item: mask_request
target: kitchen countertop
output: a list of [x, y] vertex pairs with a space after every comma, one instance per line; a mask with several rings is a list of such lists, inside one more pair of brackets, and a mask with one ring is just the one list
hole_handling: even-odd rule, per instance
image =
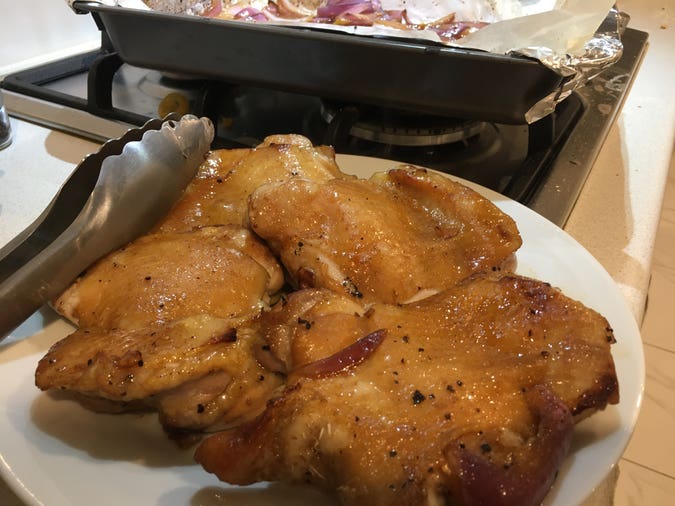
[[639, 0], [617, 2], [620, 8], [631, 15], [631, 27], [649, 32], [649, 49], [619, 117], [611, 130], [571, 215], [564, 229], [598, 259], [620, 286], [639, 324], [643, 318], [654, 242], [675, 135], [675, 70], [672, 64], [672, 51], [675, 46], [675, 29], [672, 25], [675, 12], [675, 1]]
[[[638, 0], [623, 1], [618, 6], [632, 15], [631, 27], [647, 31], [650, 35], [650, 47], [621, 113], [611, 131], [564, 229], [593, 255], [611, 275], [626, 298], [638, 324], [642, 320], [649, 281], [653, 247], [675, 135], [675, 71], [671, 63], [671, 52], [675, 44], [675, 31], [671, 25], [675, 1]], [[0, 246], [7, 242], [37, 217], [82, 157], [98, 149], [98, 144], [13, 118], [12, 122], [14, 142], [0, 154]], [[588, 504], [611, 504], [616, 476], [614, 472]], [[0, 504], [9, 506], [22, 504], [4, 484], [0, 482]]]

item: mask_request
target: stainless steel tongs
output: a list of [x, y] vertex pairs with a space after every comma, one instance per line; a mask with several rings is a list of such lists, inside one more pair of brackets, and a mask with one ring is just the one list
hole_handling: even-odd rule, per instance
[[188, 115], [179, 120], [151, 120], [141, 128], [131, 129], [121, 138], [107, 141], [97, 153], [84, 158], [40, 217], [18, 236], [0, 250], [0, 341], [8, 334], [44, 304], [59, 295], [84, 270], [96, 260], [148, 231], [176, 202], [206, 156], [214, 136], [214, 129], [210, 120]]

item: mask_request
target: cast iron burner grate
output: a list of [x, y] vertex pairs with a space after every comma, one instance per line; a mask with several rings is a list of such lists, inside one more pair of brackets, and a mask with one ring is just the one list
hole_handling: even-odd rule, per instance
[[[104, 40], [100, 50], [53, 62], [8, 76], [0, 84], [10, 92], [131, 125], [140, 125], [173, 109], [211, 118], [216, 126], [215, 149], [254, 146], [270, 134], [298, 133], [308, 137], [313, 143], [332, 145], [338, 153], [377, 157], [428, 167], [478, 183], [530, 207], [561, 226], [566, 220], [636, 72], [646, 45], [647, 34], [629, 28], [624, 35], [624, 55], [622, 60], [560, 103], [552, 114], [530, 125], [497, 124], [379, 108], [369, 105], [328, 101], [319, 97], [220, 82], [212, 79], [169, 74], [125, 64]], [[51, 119], [46, 125], [70, 131], [78, 131], [76, 126], [62, 125]], [[624, 86], [618, 90], [601, 83], [615, 83], [619, 77]]]
[[[115, 52], [99, 51], [58, 61], [8, 77], [3, 86], [41, 99], [90, 112], [95, 115], [137, 125], [175, 109], [210, 118], [218, 128], [214, 147], [231, 147], [254, 146], [267, 135], [279, 133], [301, 133], [317, 144], [330, 144], [340, 153], [379, 157], [432, 168], [476, 182], [526, 204], [545, 174], [548, 165], [563, 144], [583, 106], [575, 95], [561, 104], [555, 113], [532, 125], [503, 125], [379, 108], [371, 105], [335, 103], [316, 97], [237, 85], [137, 68], [124, 64]], [[87, 77], [85, 97], [71, 96], [45, 84], [85, 73]]]
[[473, 181], [526, 204], [530, 195], [535, 192], [549, 165], [567, 138], [583, 108], [581, 101], [575, 96], [558, 107], [554, 114], [532, 125], [507, 125], [416, 114], [401, 111], [373, 110], [372, 106], [345, 106], [328, 116], [328, 126], [324, 135], [325, 142], [336, 147], [339, 152], [390, 159], [431, 168]]
[[339, 122], [347, 124], [348, 134], [358, 139], [397, 146], [436, 146], [467, 141], [473, 137], [480, 134], [485, 126], [485, 122], [432, 115], [407, 111], [400, 111], [368, 105], [353, 105], [336, 103], [332, 101], [322, 100], [321, 115], [328, 125], [334, 125]]

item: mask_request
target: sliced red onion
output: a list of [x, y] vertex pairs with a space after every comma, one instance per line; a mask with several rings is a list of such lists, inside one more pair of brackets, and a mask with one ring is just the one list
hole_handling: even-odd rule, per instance
[[330, 0], [325, 5], [317, 9], [317, 17], [322, 18], [336, 18], [348, 12], [355, 13], [366, 13], [381, 12], [381, 7], [379, 1], [363, 0]]
[[247, 7], [235, 13], [234, 19], [239, 20], [245, 21], [266, 22], [267, 18], [262, 11], [252, 7]]
[[343, 349], [334, 354], [322, 359], [303, 365], [291, 372], [291, 376], [296, 376], [312, 378], [316, 379], [336, 375], [353, 367], [365, 361], [377, 349], [384, 339], [386, 333], [386, 329], [379, 329], [369, 334]]
[[315, 13], [299, 4], [295, 4], [288, 0], [276, 0], [275, 3], [270, 2], [268, 8], [274, 6], [275, 8], [273, 15], [278, 18], [285, 19], [302, 19], [310, 17]]
[[334, 23], [343, 25], [354, 26], [372, 26], [377, 18], [376, 16], [372, 15], [356, 13], [347, 12], [342, 14], [335, 18]]
[[222, 0], [213, 0], [211, 4], [211, 8], [203, 14], [205, 15], [203, 16], [210, 17], [216, 17], [222, 12], [223, 8]]

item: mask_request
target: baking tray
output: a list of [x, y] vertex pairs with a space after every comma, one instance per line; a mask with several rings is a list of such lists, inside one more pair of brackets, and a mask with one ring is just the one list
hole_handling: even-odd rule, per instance
[[77, 13], [90, 13], [125, 63], [146, 68], [198, 76], [227, 82], [316, 96], [351, 103], [368, 104], [459, 118], [524, 125], [526, 113], [538, 102], [561, 88], [564, 78], [534, 59], [449, 47], [434, 43], [356, 35], [308, 28], [266, 25], [146, 11], [76, 1], [71, 5]]

